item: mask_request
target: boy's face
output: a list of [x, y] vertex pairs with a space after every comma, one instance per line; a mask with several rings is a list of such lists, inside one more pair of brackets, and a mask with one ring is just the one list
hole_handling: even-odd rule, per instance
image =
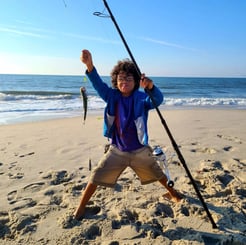
[[117, 88], [119, 89], [123, 96], [130, 96], [134, 89], [135, 85], [135, 83], [134, 78], [132, 74], [121, 71], [118, 75], [117, 78]]

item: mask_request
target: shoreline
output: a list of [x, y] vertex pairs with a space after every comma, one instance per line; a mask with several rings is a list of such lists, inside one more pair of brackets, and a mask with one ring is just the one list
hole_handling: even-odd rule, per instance
[[245, 194], [246, 182], [245, 172], [246, 166], [246, 154], [245, 150], [246, 138], [246, 110], [212, 110], [208, 109], [174, 110], [160, 110], [184, 158], [219, 229], [213, 229], [182, 166], [179, 161], [157, 114], [154, 110], [149, 113], [149, 142], [151, 146], [160, 145], [172, 161], [168, 164], [171, 177], [175, 182], [175, 188], [181, 192], [184, 198], [180, 203], [173, 203], [163, 197], [165, 190], [157, 183], [142, 186], [131, 169], [127, 169], [120, 177], [115, 189], [105, 188], [99, 188], [88, 205], [91, 210], [97, 208], [97, 213], [89, 212], [82, 221], [76, 221], [72, 219], [72, 213], [78, 204], [81, 193], [90, 177], [89, 158], [93, 168], [103, 155], [104, 145], [109, 141], [102, 135], [103, 113], [95, 114], [89, 114], [84, 125], [81, 116], [70, 118], [57, 119], [35, 122], [29, 122], [0, 126], [0, 137], [0, 201], [1, 205], [0, 220], [0, 239], [6, 244], [20, 243], [33, 244], [70, 244], [76, 243], [102, 244], [107, 245], [114, 241], [126, 244], [140, 243], [145, 244], [199, 244], [218, 243], [242, 244], [246, 242], [245, 232], [246, 212]]
[[[70, 112], [71, 113], [66, 112], [62, 112], [51, 115], [46, 114], [46, 115], [39, 114], [35, 115], [32, 114], [24, 116], [19, 116], [19, 119], [8, 119], [7, 118], [8, 122], [2, 122], [2, 124], [0, 120], [0, 127], [2, 126], [9, 125], [13, 125], [29, 123], [42, 122], [54, 120], [60, 120], [70, 118], [82, 117], [83, 115], [83, 110], [81, 107], [81, 110]], [[223, 106], [205, 107], [181, 106], [167, 106], [163, 105], [157, 108], [161, 111], [162, 115], [163, 114], [167, 111], [188, 111], [192, 110], [197, 111], [226, 111], [224, 110], [233, 111], [242, 111], [246, 110], [246, 109], [242, 107], [242, 108], [238, 107], [234, 108], [231, 106]], [[88, 116], [92, 116], [99, 115], [104, 113], [104, 109], [99, 109], [95, 110], [91, 110], [87, 111], [87, 119], [89, 117]], [[149, 112], [152, 113], [156, 110], [154, 109]]]

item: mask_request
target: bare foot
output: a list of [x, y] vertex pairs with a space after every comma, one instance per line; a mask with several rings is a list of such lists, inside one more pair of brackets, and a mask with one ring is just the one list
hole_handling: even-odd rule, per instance
[[92, 216], [98, 214], [101, 210], [101, 208], [97, 206], [91, 206], [89, 207], [83, 208], [79, 208], [75, 211], [73, 215], [76, 220], [80, 220], [85, 217]]
[[82, 219], [85, 212], [85, 211], [84, 207], [82, 210], [82, 208], [78, 208], [78, 210], [77, 208], [73, 215], [76, 220], [81, 220]]
[[181, 195], [176, 192], [177, 193], [172, 193], [172, 194], [168, 192], [164, 194], [163, 197], [165, 199], [167, 199], [171, 201], [176, 202], [176, 203], [181, 201], [182, 199]]

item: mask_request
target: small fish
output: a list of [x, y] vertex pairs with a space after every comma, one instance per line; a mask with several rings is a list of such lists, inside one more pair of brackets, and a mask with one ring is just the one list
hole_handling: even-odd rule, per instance
[[85, 87], [81, 87], [80, 90], [81, 97], [83, 101], [84, 115], [84, 124], [86, 119], [87, 113], [87, 107], [88, 99]]

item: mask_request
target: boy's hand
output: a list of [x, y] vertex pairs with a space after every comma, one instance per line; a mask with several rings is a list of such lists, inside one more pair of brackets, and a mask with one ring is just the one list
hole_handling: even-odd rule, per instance
[[92, 57], [91, 53], [87, 50], [82, 50], [81, 56], [80, 59], [87, 67], [88, 72], [91, 72], [92, 71], [94, 66], [93, 64]]
[[140, 86], [144, 88], [145, 89], [149, 89], [150, 91], [153, 87], [153, 81], [147, 77], [145, 77], [145, 74], [143, 74], [141, 75]]

